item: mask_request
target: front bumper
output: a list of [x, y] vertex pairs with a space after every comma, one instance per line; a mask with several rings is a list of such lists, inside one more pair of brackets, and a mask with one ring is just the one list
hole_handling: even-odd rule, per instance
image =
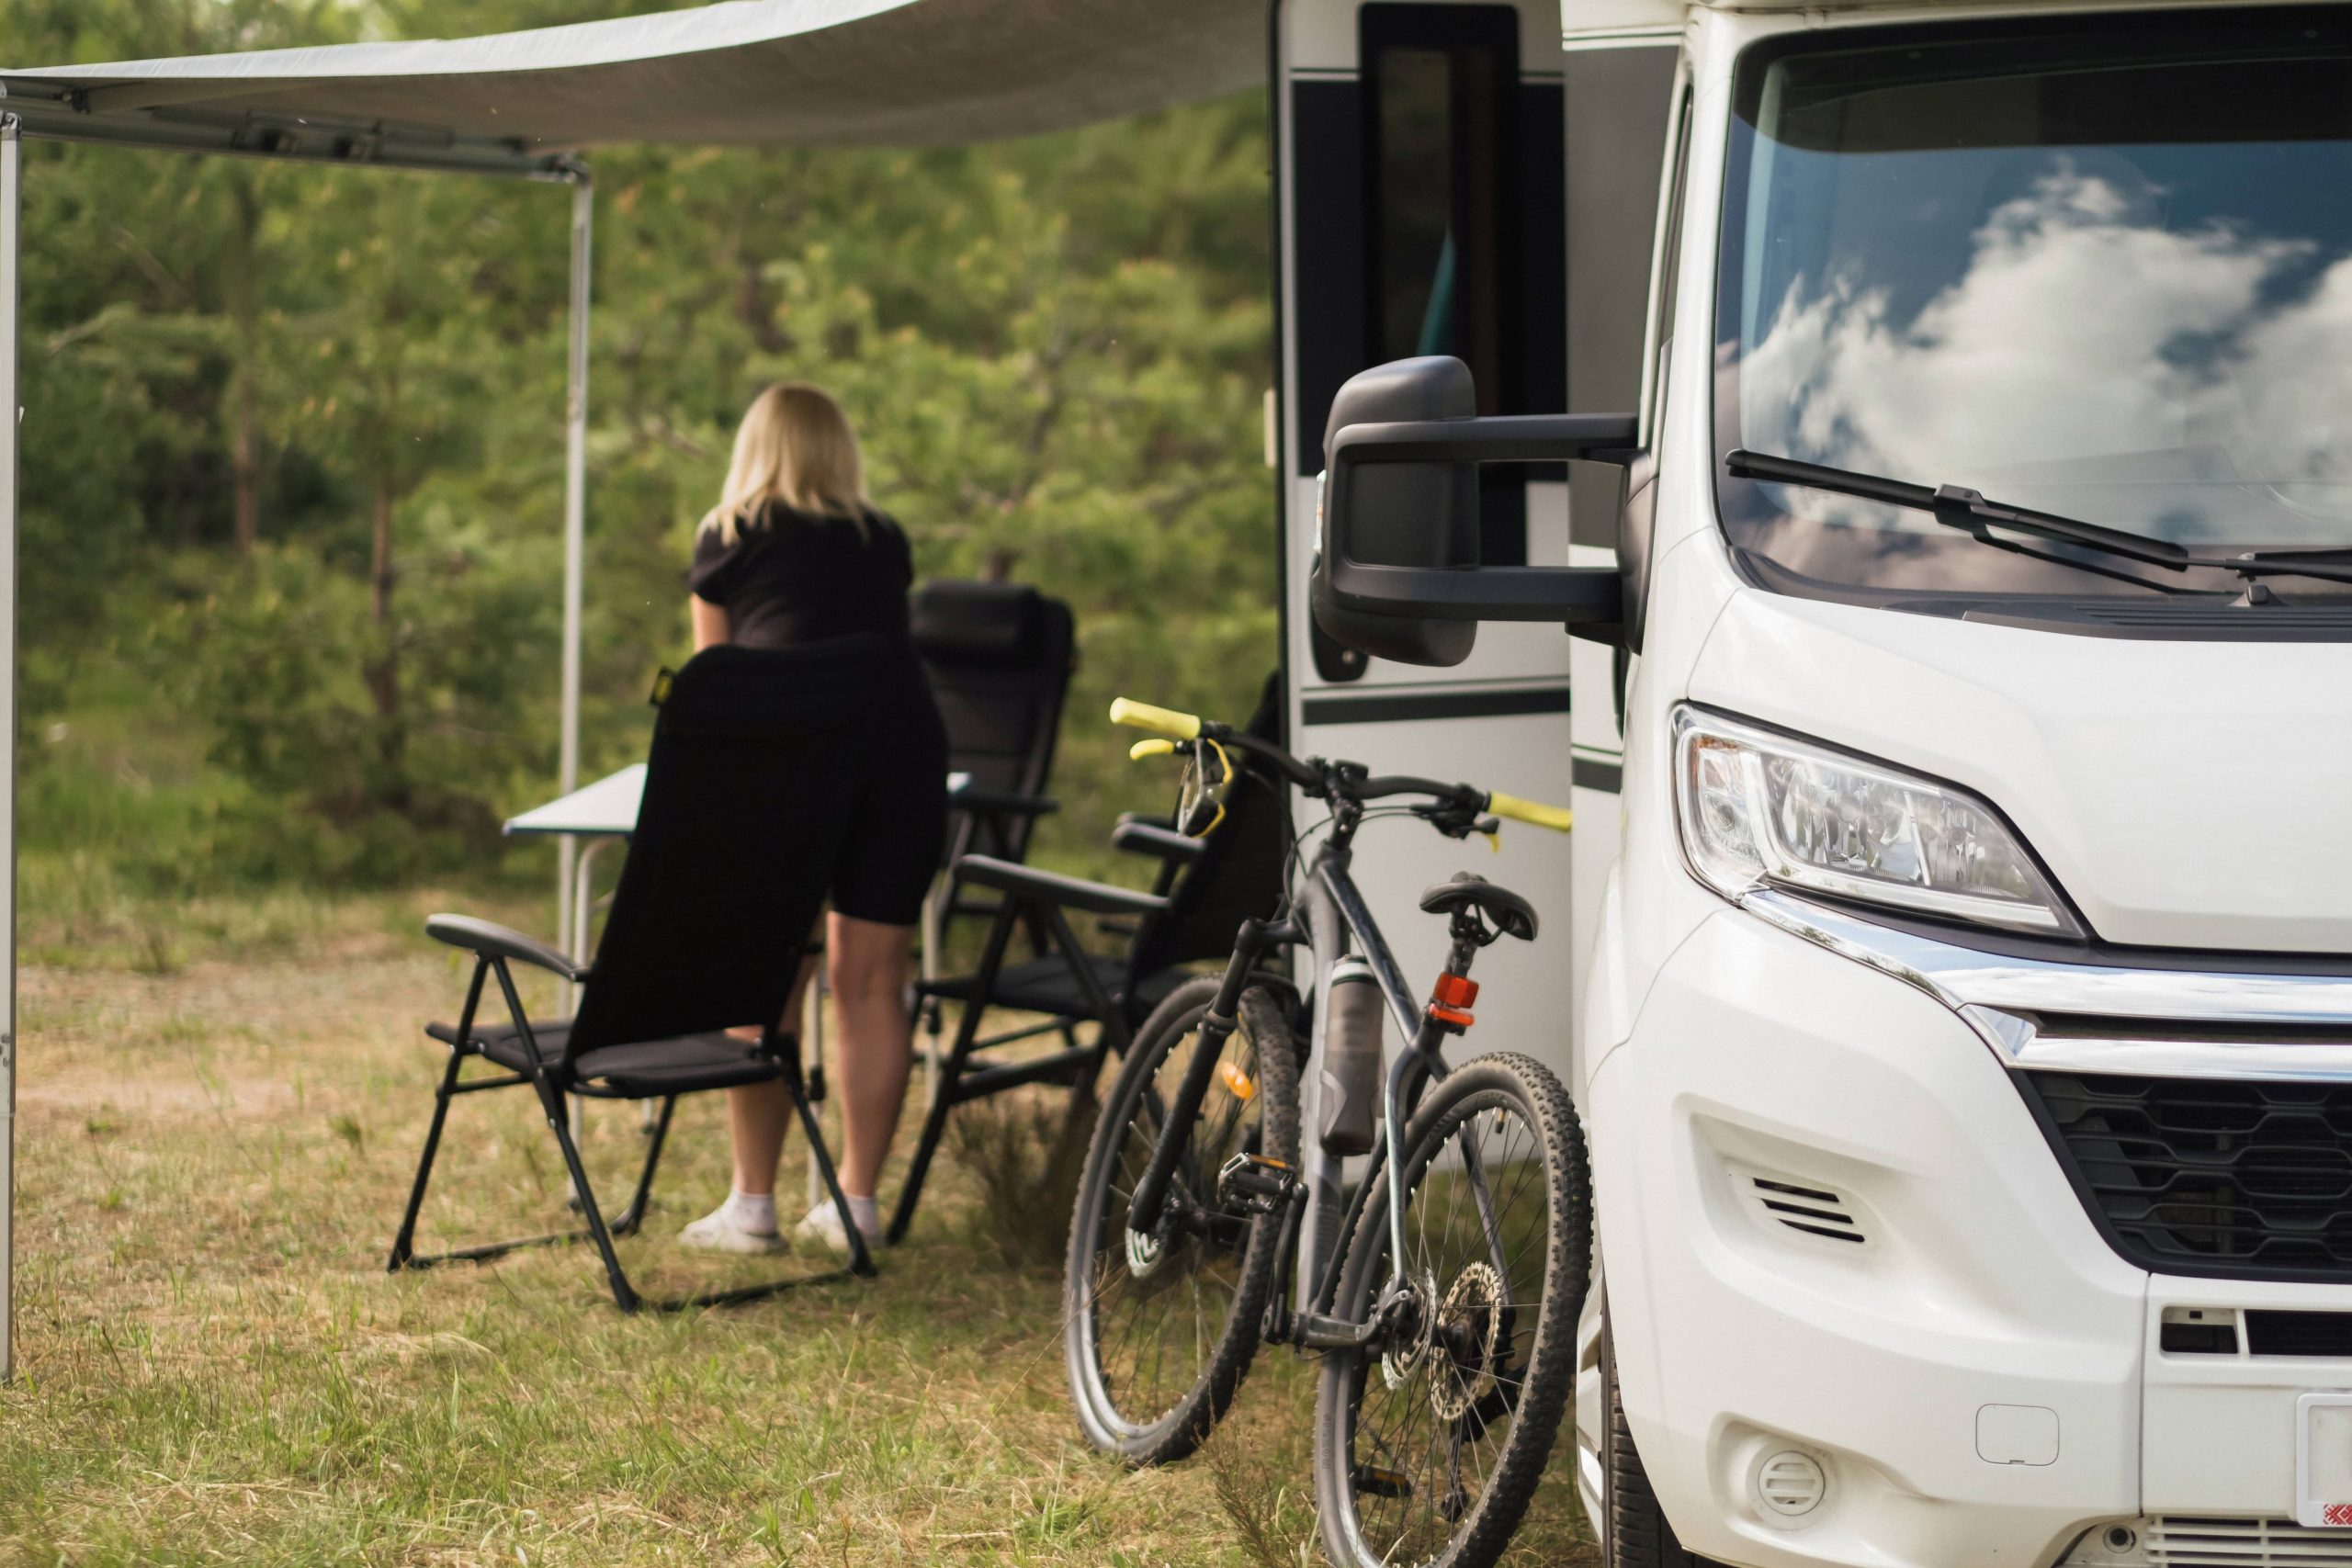
[[[1602, 1060], [1589, 1089], [1602, 1259], [1621, 1389], [1636, 1443], [1669, 1518], [1690, 1551], [1740, 1568], [1855, 1565], [2336, 1563], [2352, 1568], [2352, 1531], [2294, 1537], [2296, 1398], [2307, 1389], [2352, 1388], [2352, 1360], [2166, 1352], [2161, 1325], [2188, 1312], [2352, 1309], [2346, 1286], [2153, 1275], [2121, 1258], [2095, 1224], [1988, 1036], [1943, 997], [1737, 909], [1713, 913], [1660, 970], [1630, 1038]], [[2278, 1541], [2196, 1546], [2193, 1527], [2216, 1518], [2279, 1529]], [[1815, 1502], [1789, 1495], [1790, 1454], [1810, 1460], [1826, 1480]]]

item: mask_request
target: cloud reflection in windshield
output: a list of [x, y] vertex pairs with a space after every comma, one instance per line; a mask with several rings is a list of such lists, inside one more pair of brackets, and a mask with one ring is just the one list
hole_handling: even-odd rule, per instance
[[[2175, 231], [2163, 228], [2164, 191], [2103, 165], [2093, 149], [2083, 155], [2052, 152], [2018, 195], [1995, 205], [1973, 233], [1960, 275], [1903, 321], [1889, 289], [1858, 281], [1850, 268], [1793, 280], [1739, 367], [1744, 442], [1752, 447], [1924, 482], [1966, 483], [2007, 501], [2181, 539], [2271, 546], [2352, 541], [2352, 415], [2346, 411], [2346, 365], [2352, 365], [2352, 256], [2322, 257], [2309, 240], [2267, 237], [2222, 221]], [[1811, 493], [1794, 504], [1812, 519], [1915, 531], [1929, 525], [1862, 502]]]

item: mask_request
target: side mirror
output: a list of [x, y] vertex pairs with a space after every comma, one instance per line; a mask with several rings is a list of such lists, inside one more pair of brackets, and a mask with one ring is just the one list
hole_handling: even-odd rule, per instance
[[1335, 536], [1329, 456], [1341, 431], [1403, 422], [1464, 421], [1476, 415], [1475, 383], [1466, 363], [1451, 356], [1423, 356], [1374, 367], [1351, 378], [1336, 395], [1325, 433], [1326, 477], [1319, 490], [1318, 548], [1312, 587], [1314, 619], [1334, 641], [1366, 654], [1419, 665], [1450, 666], [1461, 663], [1476, 645], [1476, 623], [1409, 613], [1402, 607], [1342, 602], [1332, 591], [1329, 568], [1334, 538], [1345, 540], [1347, 558], [1396, 568], [1464, 569], [1479, 565], [1479, 490], [1475, 464], [1440, 461], [1389, 464], [1363, 476], [1351, 491], [1346, 520]]
[[1351, 378], [1337, 395], [1327, 431], [1321, 529], [1311, 592], [1316, 621], [1336, 640], [1381, 657], [1424, 665], [1453, 665], [1469, 655], [1480, 620], [1553, 621], [1572, 628], [1623, 621], [1623, 587], [1617, 570], [1557, 567], [1483, 567], [1478, 562], [1477, 465], [1488, 462], [1546, 463], [1571, 459], [1631, 463], [1637, 423], [1632, 415], [1475, 416], [1475, 387], [1467, 366], [1450, 356], [1425, 356], [1376, 367]]

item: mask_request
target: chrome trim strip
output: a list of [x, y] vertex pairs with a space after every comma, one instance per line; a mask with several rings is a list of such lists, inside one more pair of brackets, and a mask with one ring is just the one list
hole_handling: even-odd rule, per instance
[[[1889, 928], [1769, 888], [1755, 888], [1741, 896], [1740, 907], [1786, 931], [1903, 981], [1936, 998], [1968, 1024], [2006, 1066], [2030, 1070], [2277, 1080], [2352, 1081], [2352, 976], [2139, 969], [1996, 955]], [[2244, 1028], [2269, 1025], [2345, 1025], [2346, 1042], [2134, 1039], [2125, 1030], [2114, 1037], [2042, 1036], [2035, 1016], [2046, 1013]]]

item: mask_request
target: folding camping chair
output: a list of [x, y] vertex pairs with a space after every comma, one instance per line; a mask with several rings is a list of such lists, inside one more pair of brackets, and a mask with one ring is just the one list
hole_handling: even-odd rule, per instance
[[[967, 855], [955, 868], [958, 877], [998, 898], [978, 970], [971, 976], [926, 980], [917, 989], [927, 998], [961, 1003], [957, 1032], [933, 1087], [925, 1120], [887, 1235], [891, 1244], [903, 1239], [954, 1107], [1033, 1083], [1063, 1084], [1073, 1090], [1072, 1117], [1080, 1114], [1108, 1055], [1121, 1054], [1149, 1010], [1186, 978], [1185, 964], [1229, 955], [1237, 930], [1246, 919], [1268, 917], [1276, 906], [1289, 839], [1287, 786], [1261, 775], [1232, 792], [1223, 825], [1204, 840], [1186, 838], [1163, 822], [1123, 818], [1113, 842], [1162, 862], [1153, 891], [1147, 892], [1044, 872], [987, 855]], [[1125, 936], [1123, 953], [1090, 953], [1069, 923], [1070, 910], [1094, 915]], [[1270, 678], [1250, 732], [1278, 739], [1281, 715], [1278, 678]], [[1056, 1032], [1064, 1036], [1063, 1047], [1023, 1061], [981, 1055]], [[1044, 1021], [981, 1037], [979, 1025], [990, 1009], [1045, 1015]], [[1012, 936], [1023, 928], [1041, 928], [1046, 939], [1033, 960], [1007, 963]], [[1079, 1044], [1075, 1030], [1087, 1022], [1096, 1026], [1092, 1043]]]
[[948, 734], [950, 772], [966, 773], [971, 782], [953, 802], [945, 866], [949, 873], [924, 934], [927, 963], [945, 928], [956, 919], [993, 916], [997, 900], [975, 896], [952, 870], [965, 855], [977, 852], [1016, 863], [1023, 861], [1037, 818], [1057, 808], [1046, 791], [1074, 659], [1074, 622], [1068, 605], [1022, 583], [939, 580], [923, 584], [910, 599], [910, 635]]
[[[530, 937], [487, 921], [444, 914], [427, 919], [427, 934], [476, 955], [459, 1021], [426, 1030], [450, 1048], [416, 1176], [389, 1261], [394, 1271], [583, 1238], [594, 1242], [620, 1308], [676, 1308], [750, 1300], [819, 1279], [875, 1272], [827, 1153], [802, 1077], [798, 1043], [781, 1021], [846, 824], [865, 708], [888, 654], [876, 638], [859, 637], [781, 651], [719, 647], [700, 653], [674, 676], [657, 718], [640, 811], [593, 968]], [[783, 1082], [853, 1250], [848, 1269], [652, 1303], [639, 1297], [616, 1255], [612, 1241], [640, 1227], [674, 1104], [681, 1096], [771, 1080]], [[522, 1085], [535, 1089], [571, 1181], [585, 1229], [421, 1256], [413, 1251], [416, 1222], [453, 1098]], [[567, 1094], [661, 1101], [630, 1204], [608, 1224], [589, 1181], [564, 1113]], [[527, 1018], [511, 968], [519, 962], [582, 984], [576, 1018], [540, 1021]], [[486, 1024], [480, 1016], [486, 981], [493, 977], [509, 1021]], [[476, 1056], [504, 1071], [500, 1077], [461, 1080], [460, 1068]], [[756, 1041], [725, 1032], [756, 1024]]]

